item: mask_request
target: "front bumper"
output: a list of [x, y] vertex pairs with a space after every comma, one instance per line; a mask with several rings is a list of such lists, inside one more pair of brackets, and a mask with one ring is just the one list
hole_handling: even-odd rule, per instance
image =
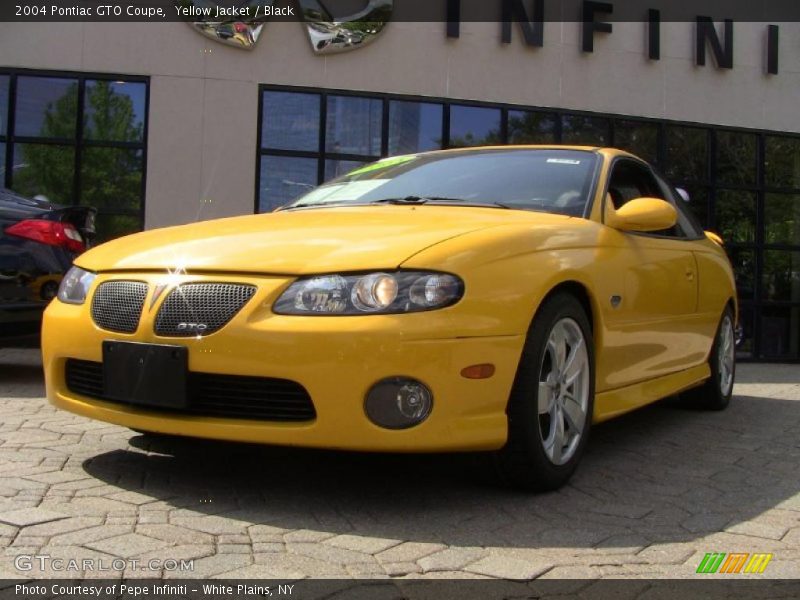
[[[269, 307], [292, 280], [284, 277], [208, 277], [184, 276], [177, 281], [225, 281], [256, 284], [258, 292], [224, 329], [205, 337], [179, 338], [157, 336], [152, 329], [159, 302], [150, 307], [153, 291], [164, 276], [153, 274], [98, 276], [95, 286], [111, 278], [147, 281], [149, 290], [139, 327], [133, 335], [100, 330], [90, 317], [90, 301], [78, 306], [53, 301], [45, 313], [42, 341], [48, 398], [56, 406], [83, 416], [141, 430], [196, 437], [269, 444], [371, 451], [414, 452], [500, 449], [505, 444], [507, 433], [506, 406], [524, 340], [523, 335], [475, 336], [470, 326], [475, 317], [461, 312], [459, 305], [427, 313], [346, 317], [307, 317], [274, 315]], [[117, 340], [188, 346], [190, 371], [197, 372], [287, 379], [301, 384], [311, 396], [317, 415], [313, 421], [287, 423], [214, 417], [157, 411], [93, 399], [70, 392], [65, 383], [65, 365], [68, 358], [101, 362], [103, 340]], [[409, 376], [426, 384], [433, 392], [433, 411], [423, 423], [406, 430], [386, 430], [368, 421], [363, 408], [366, 393], [377, 381], [393, 376]], [[491, 379], [465, 379], [460, 373], [465, 366], [492, 362], [497, 368]]]

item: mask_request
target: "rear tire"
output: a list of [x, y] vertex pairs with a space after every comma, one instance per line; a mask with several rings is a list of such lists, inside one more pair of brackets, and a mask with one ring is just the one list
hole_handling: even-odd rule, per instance
[[723, 410], [729, 405], [734, 385], [735, 375], [735, 336], [733, 311], [729, 305], [723, 313], [717, 331], [709, 357], [710, 378], [700, 386], [687, 391], [682, 395], [694, 405], [709, 410]]
[[556, 293], [542, 304], [528, 332], [508, 405], [508, 440], [506, 446], [494, 455], [496, 469], [501, 479], [514, 487], [534, 491], [547, 491], [559, 488], [572, 476], [584, 451], [591, 426], [594, 400], [594, 345], [589, 320], [580, 302], [569, 293]]

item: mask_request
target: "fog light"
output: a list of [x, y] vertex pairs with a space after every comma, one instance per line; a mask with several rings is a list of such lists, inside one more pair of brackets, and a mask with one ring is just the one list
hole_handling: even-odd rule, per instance
[[403, 429], [415, 426], [425, 420], [431, 412], [432, 406], [432, 393], [425, 385], [413, 379], [401, 377], [393, 377], [379, 382], [372, 387], [366, 396], [365, 411], [369, 419], [378, 426], [389, 429]]

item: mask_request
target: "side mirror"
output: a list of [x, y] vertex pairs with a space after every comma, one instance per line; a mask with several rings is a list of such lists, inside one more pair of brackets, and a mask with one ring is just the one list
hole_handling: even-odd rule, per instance
[[609, 198], [606, 199], [606, 213], [605, 224], [621, 231], [644, 232], [665, 230], [674, 227], [677, 221], [677, 213], [675, 208], [666, 201], [655, 198], [644, 197], [631, 200], [624, 204], [619, 210], [615, 210]]

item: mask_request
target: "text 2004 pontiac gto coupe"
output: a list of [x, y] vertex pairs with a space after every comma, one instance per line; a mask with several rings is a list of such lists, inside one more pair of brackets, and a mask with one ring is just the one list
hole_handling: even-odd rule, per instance
[[516, 486], [539, 490], [559, 487], [572, 474], [586, 446], [590, 425], [683, 390], [706, 408], [721, 409], [730, 401], [734, 377], [734, 326], [737, 308], [733, 274], [719, 237], [704, 232], [688, 213], [672, 188], [638, 158], [614, 149], [550, 147], [497, 147], [437, 152], [391, 158], [366, 166], [313, 190], [279, 211], [146, 232], [105, 244], [80, 256], [46, 312], [43, 339], [48, 395], [56, 407], [141, 431], [282, 445], [397, 452], [484, 450], [493, 452], [500, 475]]

